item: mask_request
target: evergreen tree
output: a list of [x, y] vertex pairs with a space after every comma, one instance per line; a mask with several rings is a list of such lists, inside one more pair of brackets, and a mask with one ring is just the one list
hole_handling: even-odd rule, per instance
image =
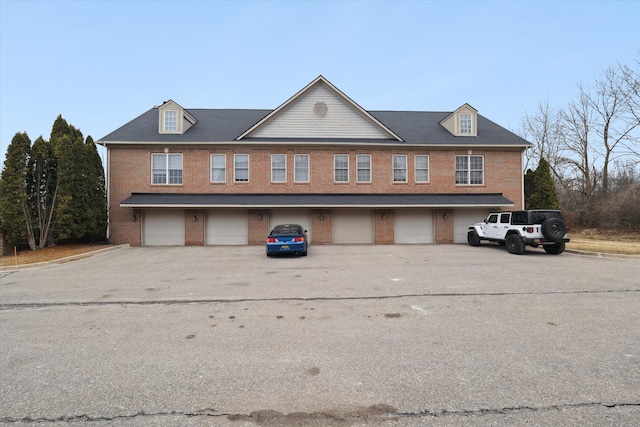
[[534, 192], [535, 173], [532, 169], [528, 169], [524, 177], [524, 187], [525, 205], [525, 209], [531, 209], [531, 198]]
[[57, 165], [52, 144], [40, 137], [34, 143], [32, 149], [32, 160], [30, 169], [32, 173], [32, 181], [30, 190], [31, 206], [35, 223], [34, 228], [34, 232], [37, 243], [37, 247], [42, 248], [47, 246], [50, 242], [51, 234], [55, 220], [55, 213], [57, 202], [58, 181], [57, 178]]
[[558, 209], [559, 203], [556, 187], [551, 173], [551, 169], [549, 164], [545, 158], [541, 158], [533, 177], [532, 193], [529, 199], [529, 209]]
[[15, 133], [7, 150], [4, 166], [0, 180], [0, 231], [4, 233], [5, 237], [10, 244], [17, 245], [28, 243], [35, 250], [35, 243], [28, 238], [29, 234], [28, 228], [29, 224], [25, 219], [25, 213], [28, 213], [29, 199], [28, 191], [30, 178], [29, 164], [31, 156], [31, 142], [27, 133]]
[[84, 240], [104, 240], [106, 236], [107, 216], [106, 191], [105, 178], [102, 162], [92, 136], [88, 136], [85, 141], [85, 155], [87, 159], [88, 173], [85, 181], [86, 187], [86, 192], [89, 196], [89, 208], [87, 212], [87, 222]]

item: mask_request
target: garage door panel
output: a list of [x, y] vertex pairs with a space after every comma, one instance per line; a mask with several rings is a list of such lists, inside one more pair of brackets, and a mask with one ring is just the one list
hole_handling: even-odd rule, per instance
[[339, 244], [370, 244], [374, 243], [374, 226], [373, 215], [370, 210], [338, 210], [333, 212], [333, 242]]
[[185, 244], [185, 229], [184, 210], [154, 209], [144, 211], [143, 244], [146, 246], [179, 246]]
[[426, 244], [434, 242], [433, 231], [434, 227], [433, 222], [433, 211], [428, 209], [400, 209], [395, 211], [394, 216], [394, 242], [400, 244]]
[[248, 244], [248, 214], [247, 210], [227, 209], [222, 210], [209, 210], [207, 213], [207, 226], [206, 237], [207, 245], [244, 245]]
[[269, 218], [270, 229], [279, 224], [300, 224], [303, 228], [307, 230], [307, 234], [308, 242], [311, 243], [312, 239], [312, 234], [310, 214], [309, 210], [303, 209], [272, 209]]
[[475, 223], [483, 221], [491, 210], [489, 209], [459, 209], [454, 211], [454, 243], [467, 243], [467, 232], [469, 226]]

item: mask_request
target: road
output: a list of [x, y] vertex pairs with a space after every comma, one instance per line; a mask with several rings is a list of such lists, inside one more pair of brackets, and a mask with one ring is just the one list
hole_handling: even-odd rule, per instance
[[548, 425], [638, 426], [640, 409], [640, 261], [596, 258], [567, 254], [552, 256], [535, 250], [517, 257], [496, 246], [419, 245], [415, 246], [311, 246], [308, 258], [267, 258], [260, 247], [127, 248], [64, 263], [0, 273], [0, 425], [53, 424], [199, 426], [291, 426]]

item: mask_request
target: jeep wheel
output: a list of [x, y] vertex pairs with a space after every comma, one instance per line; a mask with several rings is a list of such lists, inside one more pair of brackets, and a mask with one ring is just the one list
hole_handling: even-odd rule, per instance
[[507, 249], [511, 254], [515, 254], [520, 255], [524, 253], [525, 247], [524, 243], [519, 235], [515, 234], [509, 234], [506, 239], [506, 245]]
[[543, 247], [547, 254], [553, 254], [555, 255], [564, 252], [565, 248], [565, 244], [564, 242], [560, 242], [560, 243], [549, 245], [544, 245]]
[[479, 246], [480, 244], [480, 239], [477, 232], [475, 230], [471, 230], [468, 232], [467, 241], [468, 239], [468, 244], [472, 246]]
[[557, 243], [560, 243], [565, 235], [567, 230], [566, 223], [560, 218], [547, 218], [542, 224], [542, 232], [544, 236], [548, 239]]

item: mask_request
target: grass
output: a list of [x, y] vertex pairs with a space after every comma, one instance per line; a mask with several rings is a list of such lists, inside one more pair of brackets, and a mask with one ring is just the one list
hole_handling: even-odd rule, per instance
[[[27, 249], [21, 250], [17, 252], [17, 265], [31, 264], [36, 263], [50, 261], [65, 258], [71, 256], [87, 253], [109, 247], [110, 246], [103, 243], [70, 243], [45, 248], [34, 251]], [[12, 266], [16, 266], [16, 258], [12, 252], [10, 255], [0, 257], [0, 267]]]
[[600, 230], [582, 230], [577, 232], [570, 232], [569, 235], [571, 242], [567, 244], [567, 249], [582, 250], [584, 251], [617, 254], [632, 255], [640, 255], [640, 233], [627, 233], [611, 232]]
[[[569, 232], [571, 242], [567, 244], [567, 249], [581, 250], [592, 252], [631, 255], [640, 255], [640, 233], [617, 233], [598, 230], [584, 230], [577, 232]], [[34, 251], [28, 249], [17, 252], [17, 265], [23, 265], [56, 260], [72, 256], [91, 252], [109, 247], [103, 243], [72, 243], [68, 244], [58, 245]], [[16, 266], [16, 259], [13, 254], [6, 256], [0, 257], [0, 267]]]

